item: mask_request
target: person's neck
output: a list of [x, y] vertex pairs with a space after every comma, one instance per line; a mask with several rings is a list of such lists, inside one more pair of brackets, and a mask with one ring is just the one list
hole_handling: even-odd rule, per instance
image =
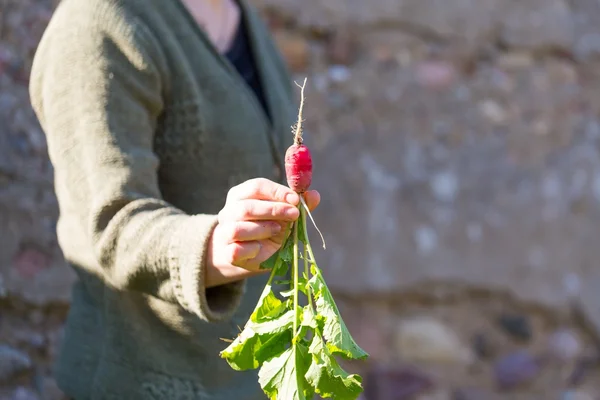
[[237, 30], [240, 20], [240, 10], [235, 0], [182, 0], [183, 3], [209, 38], [215, 47], [222, 53], [228, 50]]

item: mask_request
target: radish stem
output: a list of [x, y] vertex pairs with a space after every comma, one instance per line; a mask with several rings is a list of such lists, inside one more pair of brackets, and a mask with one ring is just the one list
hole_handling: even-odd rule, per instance
[[[308, 253], [308, 245], [305, 239], [301, 239], [303, 243], [304, 265], [304, 271], [306, 275], [306, 279], [309, 280], [310, 278], [309, 264]], [[312, 290], [309, 284], [306, 287], [309, 307], [313, 315], [316, 316], [312, 300], [313, 299], [312, 294]], [[305, 208], [301, 208], [301, 216], [303, 227], [306, 232], [306, 215], [307, 213]], [[312, 256], [310, 262], [315, 262]]]
[[275, 275], [281, 264], [281, 259], [278, 259], [275, 264], [271, 270], [270, 275], [267, 282], [267, 285], [271, 285], [273, 278], [274, 280]]
[[294, 224], [293, 235], [294, 233], [293, 244], [293, 304], [295, 316], [293, 324], [293, 336], [297, 335], [298, 331], [299, 310], [298, 303], [298, 299], [299, 291], [298, 284], [299, 276], [298, 278], [299, 262], [299, 246], [298, 229], [299, 225], [297, 221]]
[[[304, 229], [304, 236], [303, 241], [305, 249], [307, 250], [312, 263], [316, 265], [316, 259], [313, 252], [308, 236], [306, 229]], [[323, 279], [322, 273], [321, 272], [319, 268], [315, 268], [313, 276], [317, 276], [322, 279]], [[337, 314], [340, 315], [339, 310], [336, 304], [332, 302], [332, 305]]]

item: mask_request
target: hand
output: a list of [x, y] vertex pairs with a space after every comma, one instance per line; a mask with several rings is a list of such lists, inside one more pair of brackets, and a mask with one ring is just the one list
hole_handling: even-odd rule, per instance
[[[291, 223], [299, 217], [298, 205], [300, 201], [299, 195], [288, 187], [263, 178], [249, 180], [231, 189], [228, 194], [225, 205], [218, 215], [218, 224], [213, 233], [209, 247], [209, 266], [207, 270], [206, 285], [208, 287], [246, 278], [266, 271], [260, 269], [260, 264], [272, 256], [281, 246], [287, 237]], [[317, 207], [321, 198], [317, 191], [308, 191], [303, 195], [311, 211]]]

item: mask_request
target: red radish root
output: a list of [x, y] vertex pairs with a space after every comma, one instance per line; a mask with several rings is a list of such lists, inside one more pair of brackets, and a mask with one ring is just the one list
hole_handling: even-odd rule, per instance
[[298, 120], [295, 127], [294, 142], [287, 150], [285, 156], [285, 166], [287, 182], [290, 188], [298, 193], [303, 193], [307, 191], [312, 182], [312, 158], [309, 149], [303, 144], [302, 131], [302, 113], [304, 102], [304, 88], [306, 83], [306, 79], [301, 87], [301, 99], [298, 116]]
[[312, 161], [309, 149], [304, 145], [298, 145], [294, 144], [287, 149], [285, 156], [285, 167], [288, 186], [297, 193], [303, 193], [310, 187], [312, 179]]

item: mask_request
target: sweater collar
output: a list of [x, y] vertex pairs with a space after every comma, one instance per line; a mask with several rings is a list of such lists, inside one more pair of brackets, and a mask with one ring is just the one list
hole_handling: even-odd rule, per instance
[[296, 117], [290, 112], [292, 104], [280, 101], [289, 97], [288, 90], [275, 77], [281, 74], [277, 66], [279, 61], [277, 51], [271, 42], [270, 33], [256, 11], [244, 0], [235, 0], [239, 7], [246, 26], [251, 48], [259, 75], [271, 118], [270, 120], [254, 95], [225, 56], [219, 52], [199, 25], [181, 0], [173, 0], [191, 22], [200, 38], [211, 51], [216, 58], [240, 85], [254, 100], [256, 108], [268, 131], [269, 139], [274, 147], [274, 156], [277, 163], [283, 168], [282, 152], [285, 147], [284, 139]]

